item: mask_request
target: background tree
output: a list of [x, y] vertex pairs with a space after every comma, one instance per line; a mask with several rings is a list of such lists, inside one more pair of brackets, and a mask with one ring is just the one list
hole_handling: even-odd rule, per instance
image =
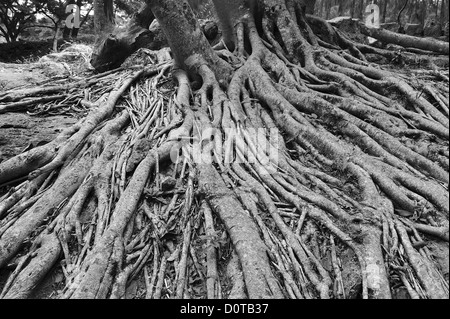
[[0, 2], [0, 32], [5, 38], [7, 42], [15, 42], [19, 36], [27, 27], [30, 23], [35, 21], [35, 14], [41, 11], [46, 1], [42, 0], [5, 0]]
[[[362, 20], [365, 18], [365, 8], [371, 3], [377, 4], [380, 9], [380, 21], [387, 29], [398, 31], [400, 26], [408, 35], [437, 37], [444, 36], [447, 20], [446, 15], [448, 11], [448, 0], [413, 0], [409, 1], [401, 0], [363, 0], [359, 1], [351, 0], [320, 0], [315, 7], [314, 14], [326, 19], [330, 19], [339, 16], [348, 16]], [[400, 24], [398, 22], [399, 13], [401, 17]], [[312, 10], [313, 6], [306, 6]], [[406, 23], [408, 26], [405, 31]], [[396, 21], [398, 25], [394, 25]]]
[[449, 5], [449, 1], [447, 0], [441, 0], [441, 5], [440, 14], [441, 24], [443, 25], [447, 23], [448, 25], [448, 19]]
[[[67, 25], [65, 23], [63, 33], [63, 37], [65, 40], [69, 40], [69, 38], [76, 39], [78, 35], [79, 29], [86, 20], [87, 16], [89, 15], [92, 8], [92, 6], [85, 15], [84, 20], [82, 16], [81, 17], [81, 12], [79, 12], [80, 24], [78, 27], [75, 25], [71, 28]], [[65, 13], [64, 16], [64, 22], [68, 16], [72, 12], [66, 12], [67, 10], [65, 9], [68, 5], [73, 4], [77, 5], [80, 11], [83, 5], [83, 1], [81, 0], [66, 0], [64, 4]], [[76, 14], [75, 12], [72, 13]]]
[[97, 39], [99, 39], [106, 33], [111, 32], [114, 28], [115, 23], [114, 12], [114, 5], [113, 0], [94, 0], [94, 26], [95, 32], [97, 36]]

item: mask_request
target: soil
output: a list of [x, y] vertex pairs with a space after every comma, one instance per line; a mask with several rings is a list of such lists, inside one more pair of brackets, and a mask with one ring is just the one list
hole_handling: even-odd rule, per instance
[[45, 144], [53, 140], [61, 131], [77, 122], [77, 118], [66, 116], [56, 116], [42, 117], [32, 116], [21, 113], [7, 113], [0, 115], [0, 162], [4, 161], [22, 152], [26, 149]]

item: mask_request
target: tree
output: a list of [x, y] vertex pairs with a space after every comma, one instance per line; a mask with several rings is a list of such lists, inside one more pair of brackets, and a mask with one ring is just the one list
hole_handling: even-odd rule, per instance
[[113, 29], [115, 24], [114, 17], [114, 7], [113, 0], [94, 0], [94, 26], [95, 32], [98, 36], [99, 40], [105, 33], [110, 33]]
[[[35, 238], [28, 254], [2, 293], [3, 297], [26, 296], [37, 264], [48, 270], [63, 250], [66, 269], [70, 272], [63, 294], [64, 298], [122, 298], [129, 278], [142, 268], [142, 260], [153, 259], [153, 281], [161, 289], [169, 263], [175, 262], [171, 297], [182, 298], [191, 283], [185, 278], [196, 266], [188, 260], [196, 254], [190, 248], [200, 232], [205, 235], [207, 276], [203, 276], [209, 298], [220, 296], [220, 286], [224, 283], [217, 270], [217, 231], [224, 230], [238, 262], [231, 290], [233, 294], [253, 298], [344, 298], [343, 277], [335, 255], [351, 254], [356, 259], [363, 298], [391, 298], [392, 283], [404, 285], [411, 297], [448, 298], [447, 284], [423, 243], [423, 236], [434, 236], [433, 243], [448, 248], [448, 107], [439, 88], [428, 85], [417, 86], [417, 81], [368, 63], [366, 53], [391, 58], [395, 53], [354, 43], [324, 20], [305, 14], [304, 2], [291, 0], [264, 0], [258, 1], [214, 0], [224, 39], [221, 45], [211, 48], [187, 2], [176, 0], [148, 0], [149, 5], [166, 36], [175, 60], [173, 75], [178, 84], [176, 97], [154, 102], [160, 110], [144, 109], [142, 122], [129, 118], [139, 111], [134, 105], [131, 113], [119, 111], [114, 118], [114, 107], [120, 97], [138, 77], [161, 72], [165, 67], [140, 70], [119, 82], [106, 100], [100, 99], [86, 120], [61, 135], [59, 139], [0, 164], [0, 184], [29, 174], [29, 183], [8, 194], [0, 209], [0, 216], [11, 216], [1, 228], [0, 247], [0, 268], [5, 266], [20, 250], [23, 242], [42, 224], [49, 222], [48, 228]], [[16, 215], [18, 200], [44, 184], [46, 189], [25, 212]], [[138, 217], [152, 220], [144, 233], [131, 237]], [[331, 267], [324, 266], [326, 256], [318, 246], [330, 247]], [[0, 98], [13, 100], [31, 92], [11, 92]], [[141, 237], [148, 240], [139, 254], [132, 254]], [[150, 208], [153, 197], [164, 203], [164, 210]], [[153, 121], [171, 113], [172, 120], [157, 126]], [[138, 104], [140, 98], [134, 95], [133, 103]], [[347, 260], [344, 270], [354, 264]], [[181, 148], [185, 157], [177, 157]], [[47, 188], [50, 176], [54, 183]], [[167, 169], [170, 176], [160, 174]]]
[[325, 10], [324, 8], [325, 14], [325, 19], [329, 20], [327, 19], [329, 19], [329, 15], [331, 10], [331, 1], [325, 1]]
[[161, 41], [158, 41], [158, 38], [164, 41], [166, 45], [165, 37], [160, 32], [159, 36], [148, 29], [154, 20], [154, 15], [148, 5], [143, 5], [131, 18], [125, 28], [117, 28], [111, 33], [104, 36], [96, 43], [91, 59], [91, 64], [97, 71], [102, 72], [119, 67], [125, 60], [129, 56], [140, 48], [147, 46], [154, 49], [161, 48]]
[[[67, 20], [65, 24], [64, 23], [63, 37], [65, 40], [69, 40], [70, 38], [75, 39], [76, 39], [78, 35], [79, 29], [86, 20], [92, 9], [92, 6], [89, 10], [84, 18], [85, 19], [81, 19], [81, 14], [80, 12], [74, 12], [77, 10], [81, 10], [81, 9], [83, 2], [82, 0], [68, 0], [64, 1], [64, 14], [60, 17], [64, 17], [64, 19], [60, 19], [60, 21], [69, 19], [69, 15], [76, 14], [80, 14], [78, 18], [80, 23], [79, 25], [67, 25]], [[70, 5], [76, 5], [78, 9], [73, 9], [69, 11], [71, 12], [67, 12], [67, 7]]]
[[305, 6], [305, 13], [310, 14], [314, 14], [314, 12], [317, 0], [305, 0], [304, 4]]
[[[79, 9], [82, 4], [82, 0], [49, 0], [44, 2], [45, 3], [41, 11], [53, 24], [54, 35], [53, 42], [53, 51], [57, 52], [58, 33], [59, 31], [61, 22], [66, 20], [68, 18], [67, 7], [70, 5], [77, 5]], [[79, 27], [70, 27], [64, 23], [63, 36], [64, 40], [69, 40], [70, 36], [75, 39], [77, 36]]]
[[21, 33], [26, 29], [27, 25], [35, 20], [35, 14], [41, 11], [45, 1], [39, 0], [25, 0], [21, 1], [17, 0], [5, 0], [0, 3], [0, 32], [5, 38], [7, 42], [15, 42]]

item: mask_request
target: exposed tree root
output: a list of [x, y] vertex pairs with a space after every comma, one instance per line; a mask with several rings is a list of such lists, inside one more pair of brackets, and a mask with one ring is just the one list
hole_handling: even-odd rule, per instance
[[419, 39], [419, 40], [415, 37], [397, 33], [382, 29], [369, 28], [361, 24], [360, 26], [362, 33], [380, 40], [401, 45], [408, 48], [408, 47], [431, 51], [439, 53], [449, 55], [449, 46], [448, 42], [441, 41], [430, 38]]
[[[63, 133], [53, 142], [27, 152], [0, 164], [0, 184], [12, 183], [16, 186], [0, 199], [0, 268], [14, 268], [0, 295], [4, 298], [25, 298], [55, 263], [62, 267], [66, 281], [59, 298], [125, 298], [127, 284], [141, 275], [145, 280], [146, 298], [347, 298], [352, 294], [342, 263], [356, 265], [357, 291], [362, 298], [392, 298], [394, 284], [404, 286], [412, 298], [448, 298], [448, 285], [424, 241], [443, 241], [448, 250], [448, 91], [430, 81], [419, 83], [367, 62], [362, 48], [333, 31], [328, 39], [318, 39], [304, 18], [302, 9], [291, 2], [263, 0], [262, 26], [257, 26], [249, 11], [238, 5], [232, 15], [234, 33], [225, 42], [232, 51], [220, 47], [219, 54], [210, 49], [186, 46], [175, 52], [177, 67], [172, 74], [177, 83], [177, 94], [162, 93], [167, 64], [125, 74], [110, 92], [95, 103], [84, 101], [92, 107], [86, 119]], [[179, 35], [188, 27], [194, 29], [189, 42], [203, 36], [190, 11], [176, 1], [154, 1], [156, 15], [166, 33], [177, 35], [171, 41], [183, 43]], [[196, 91], [191, 90], [188, 74], [199, 84]], [[429, 146], [424, 152], [420, 146], [425, 141]], [[334, 30], [324, 22], [320, 23], [328, 30]], [[355, 260], [343, 260], [345, 254]], [[27, 176], [29, 181], [17, 181]]]

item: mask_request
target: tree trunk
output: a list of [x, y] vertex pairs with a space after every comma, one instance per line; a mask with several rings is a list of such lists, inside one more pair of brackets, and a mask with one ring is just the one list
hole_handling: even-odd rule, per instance
[[440, 17], [441, 25], [444, 26], [446, 22], [447, 24], [448, 22], [448, 13], [449, 7], [448, 2], [449, 4], [448, 0], [442, 0], [441, 2], [441, 6]]
[[4, 34], [5, 39], [7, 43], [10, 43], [11, 41], [11, 39], [9, 35], [8, 34]]
[[306, 0], [304, 1], [306, 10], [305, 14], [314, 14], [317, 0]]
[[[227, 74], [230, 72], [230, 68], [215, 54], [206, 38], [200, 28], [200, 26], [188, 4], [184, 1], [163, 1], [154, 0], [149, 2], [152, 10], [159, 22], [163, 31], [167, 38], [174, 55], [176, 64], [182, 68], [191, 71], [196, 70], [201, 64], [205, 63], [215, 71], [227, 78]], [[221, 11], [223, 1], [220, 1], [218, 12], [226, 41], [232, 41], [234, 36], [227, 31], [232, 27], [227, 23], [232, 21], [232, 14], [228, 14], [226, 10]]]
[[[140, 10], [129, 21], [125, 28], [117, 28], [109, 35], [95, 45], [90, 63], [97, 71], [102, 72], [119, 67], [125, 60], [129, 56], [141, 48], [146, 48], [152, 50], [158, 50], [168, 45], [165, 35], [159, 27], [149, 30], [149, 27], [154, 20], [154, 16], [149, 5], [145, 3]], [[208, 40], [214, 41], [217, 36], [217, 25], [211, 21], [207, 21], [206, 23], [201, 25], [202, 32], [207, 36]]]
[[363, 25], [360, 25], [362, 33], [366, 35], [387, 43], [391, 43], [395, 44], [400, 45], [406, 48], [414, 48], [436, 52], [442, 54], [449, 55], [449, 43], [430, 38], [420, 38], [402, 34], [397, 33], [382, 29], [369, 28]]
[[320, 0], [318, 6], [319, 7], [318, 14], [319, 17], [323, 17], [323, 12], [324, 0]]
[[390, 0], [383, 0], [383, 4], [381, 8], [381, 23], [386, 23], [387, 10], [388, 6], [388, 1]]
[[103, 34], [111, 32], [113, 30], [115, 22], [114, 19], [114, 15], [113, 0], [94, 0], [94, 30], [98, 40], [103, 36]]
[[344, 12], [345, 14], [347, 0], [343, 0], [339, 1], [339, 3], [338, 16], [344, 16]]
[[329, 18], [330, 13], [331, 9], [331, 1], [325, 1], [325, 19], [328, 20]]

